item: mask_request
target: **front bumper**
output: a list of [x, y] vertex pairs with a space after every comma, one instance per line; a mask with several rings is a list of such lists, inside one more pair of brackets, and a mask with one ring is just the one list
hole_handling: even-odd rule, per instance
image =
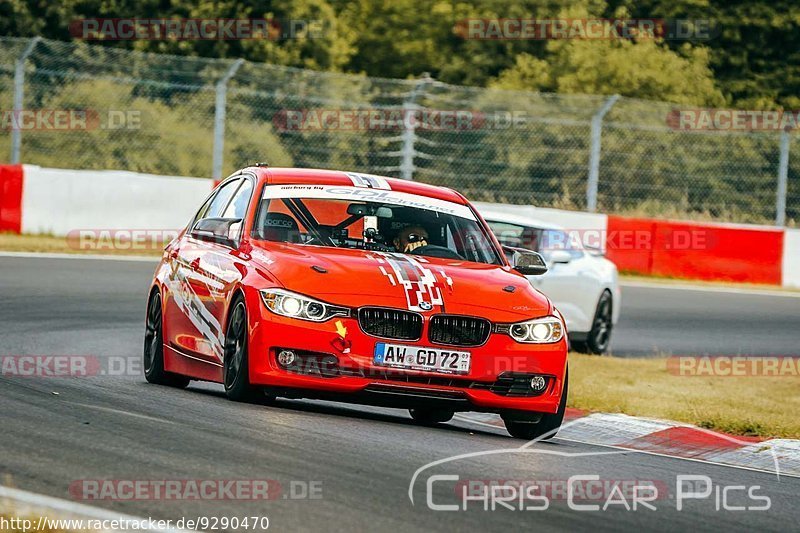
[[[427, 320], [422, 340], [414, 342], [383, 339], [362, 332], [356, 318], [334, 318], [322, 324], [277, 316], [260, 305], [257, 312], [250, 306], [251, 328], [249, 355], [249, 375], [251, 384], [268, 387], [280, 396], [309, 397], [409, 408], [425, 406], [444, 407], [458, 411], [500, 412], [510, 410], [555, 413], [561, 399], [567, 360], [567, 336], [557, 343], [546, 345], [521, 344], [504, 334], [493, 333], [483, 346], [452, 348], [471, 352], [471, 367], [468, 374], [457, 375], [389, 368], [373, 364], [373, 356], [377, 342], [385, 342], [447, 349], [427, 341]], [[278, 363], [276, 354], [283, 349], [324, 358], [325, 364], [307, 364], [287, 369]], [[544, 376], [548, 383], [542, 392], [533, 394], [523, 388], [533, 375]], [[342, 338], [342, 327], [347, 330]]]

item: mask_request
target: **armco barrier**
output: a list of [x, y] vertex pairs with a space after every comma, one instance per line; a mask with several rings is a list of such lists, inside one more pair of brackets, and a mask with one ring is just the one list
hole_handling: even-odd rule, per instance
[[616, 234], [633, 232], [636, 237], [632, 246], [608, 246], [607, 255], [622, 271], [641, 274], [691, 279], [744, 282], [781, 285], [784, 254], [784, 230], [780, 228], [725, 224], [683, 222], [609, 216], [607, 232], [609, 241]]
[[178, 229], [183, 227], [212, 189], [212, 180], [206, 179], [152, 175], [121, 171], [91, 171], [41, 168], [37, 166], [24, 165], [24, 191], [21, 204], [21, 232], [26, 233], [44, 233], [62, 236], [74, 230], [89, 229], [157, 229]]
[[[608, 257], [624, 272], [705, 280], [721, 280], [781, 285], [800, 288], [800, 231], [760, 226], [686, 222], [610, 216], [537, 207], [478, 203], [478, 208], [494, 209], [557, 224], [569, 230], [600, 235]], [[117, 171], [86, 171], [44, 168], [28, 165], [0, 165], [0, 230], [21, 233], [48, 233], [61, 236], [83, 229], [162, 230], [182, 228], [215, 184], [211, 179], [160, 176]]]

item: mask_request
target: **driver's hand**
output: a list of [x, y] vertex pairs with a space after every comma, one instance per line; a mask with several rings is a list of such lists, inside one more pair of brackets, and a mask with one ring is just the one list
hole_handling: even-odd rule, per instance
[[404, 251], [405, 253], [409, 253], [418, 248], [428, 245], [426, 241], [422, 239], [415, 242], [409, 243], [407, 244], [405, 249]]

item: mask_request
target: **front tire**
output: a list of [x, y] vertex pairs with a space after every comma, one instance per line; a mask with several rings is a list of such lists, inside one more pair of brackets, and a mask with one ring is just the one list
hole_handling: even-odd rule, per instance
[[259, 397], [258, 390], [250, 385], [249, 379], [248, 328], [247, 312], [243, 297], [239, 295], [235, 297], [231, 305], [224, 345], [223, 370], [223, 381], [226, 395], [230, 400], [242, 402], [253, 402]]
[[560, 402], [557, 412], [553, 414], [547, 413], [542, 415], [538, 422], [527, 422], [503, 417], [504, 422], [507, 430], [512, 437], [521, 439], [530, 440], [537, 439], [544, 440], [548, 440], [556, 436], [558, 429], [562, 426], [566, 408], [569, 382], [568, 371], [565, 373], [564, 386]]
[[164, 371], [163, 347], [163, 335], [162, 302], [159, 290], [154, 290], [148, 302], [143, 357], [143, 365], [146, 380], [151, 383], [179, 388], [186, 388], [191, 380], [184, 376]]
[[613, 327], [613, 302], [611, 294], [606, 290], [602, 294], [598, 302], [592, 324], [592, 328], [585, 341], [577, 342], [573, 343], [573, 347], [577, 352], [599, 355], [604, 355], [608, 353]]

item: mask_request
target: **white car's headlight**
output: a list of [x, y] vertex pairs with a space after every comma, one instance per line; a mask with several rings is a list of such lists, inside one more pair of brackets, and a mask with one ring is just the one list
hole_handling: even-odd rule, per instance
[[498, 332], [506, 333], [519, 343], [533, 343], [538, 344], [555, 343], [561, 340], [564, 335], [564, 323], [557, 317], [551, 316], [541, 318], [512, 324], [498, 325]]
[[266, 289], [261, 291], [262, 300], [267, 308], [278, 315], [317, 322], [323, 322], [335, 316], [350, 316], [350, 310], [345, 307], [325, 303], [306, 296], [281, 289]]

